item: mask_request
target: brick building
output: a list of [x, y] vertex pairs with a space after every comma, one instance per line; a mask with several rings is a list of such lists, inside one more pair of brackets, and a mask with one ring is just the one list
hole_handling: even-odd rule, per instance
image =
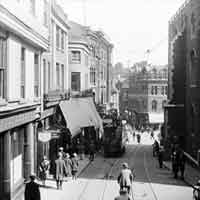
[[197, 157], [197, 153], [200, 147], [200, 139], [199, 135], [200, 129], [200, 81], [200, 72], [199, 68], [200, 60], [200, 11], [200, 1], [196, 0], [190, 0], [185, 2], [171, 19], [169, 22], [169, 52], [168, 56], [169, 72], [169, 91], [168, 95], [169, 103], [166, 107], [165, 118], [165, 140], [172, 142], [176, 140], [187, 153], [196, 159]]

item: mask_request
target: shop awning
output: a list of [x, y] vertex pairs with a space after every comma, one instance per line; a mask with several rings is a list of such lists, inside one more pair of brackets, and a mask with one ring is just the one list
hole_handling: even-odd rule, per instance
[[102, 121], [97, 111], [96, 110], [95, 106], [91, 97], [86, 97], [88, 98], [71, 98], [70, 100], [64, 101], [63, 101], [59, 104], [67, 124], [67, 129], [68, 127], [71, 133], [73, 137], [81, 131], [81, 128], [86, 127], [94, 126], [96, 128], [103, 129], [102, 122]]
[[164, 113], [149, 113], [149, 123], [152, 124], [157, 124], [164, 123]]

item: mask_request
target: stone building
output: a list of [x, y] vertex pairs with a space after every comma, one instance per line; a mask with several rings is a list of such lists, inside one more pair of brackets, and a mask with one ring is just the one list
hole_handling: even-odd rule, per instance
[[160, 69], [158, 68], [153, 68], [147, 71], [145, 68], [139, 70], [135, 70], [130, 73], [128, 80], [122, 83], [120, 103], [121, 113], [124, 113], [125, 109], [129, 114], [130, 116], [134, 116], [135, 122], [132, 123], [139, 127], [145, 126], [153, 124], [160, 124], [164, 122], [164, 106], [167, 102], [167, 69], [168, 68], [164, 67]]
[[44, 1], [39, 0], [31, 1], [24, 1], [2, 0], [0, 2], [0, 198], [3, 200], [16, 199], [20, 199], [23, 192], [24, 178], [28, 178], [31, 173], [36, 172], [37, 165], [35, 161], [36, 159], [36, 122], [40, 116], [40, 111], [42, 103], [41, 72], [41, 61], [42, 53], [48, 49], [48, 29], [46, 25], [46, 12], [48, 8]]
[[165, 115], [165, 139], [174, 142], [175, 139], [187, 153], [194, 158], [197, 159], [197, 153], [200, 147], [199, 133], [200, 129], [200, 105], [199, 86], [200, 72], [199, 68], [200, 60], [200, 47], [199, 43], [200, 37], [200, 2], [197, 0], [189, 0], [184, 3], [173, 17], [169, 20], [169, 53], [168, 57], [169, 69], [169, 105], [167, 105]]

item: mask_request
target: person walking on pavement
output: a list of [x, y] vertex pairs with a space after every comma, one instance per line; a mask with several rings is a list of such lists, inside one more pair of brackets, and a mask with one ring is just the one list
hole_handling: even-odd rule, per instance
[[174, 178], [177, 179], [178, 177], [179, 166], [179, 162], [178, 151], [175, 150], [172, 154], [171, 159], [172, 157], [172, 169], [174, 174]]
[[35, 182], [35, 180], [36, 176], [34, 175], [30, 175], [30, 182], [26, 183], [24, 197], [25, 200], [40, 200], [41, 198], [39, 186], [39, 184]]
[[90, 161], [93, 161], [94, 159], [95, 149], [95, 145], [93, 139], [90, 144], [89, 151], [90, 149], [90, 158], [89, 156]]
[[159, 167], [162, 168], [163, 166], [163, 156], [164, 150], [163, 146], [160, 146], [159, 150], [158, 151], [158, 157]]
[[187, 161], [185, 160], [185, 156], [183, 152], [184, 151], [180, 151], [179, 158], [179, 167], [181, 174], [181, 179], [184, 179], [185, 163]]
[[40, 174], [40, 178], [42, 182], [43, 186], [45, 186], [45, 183], [47, 176], [48, 173], [50, 168], [50, 163], [46, 156], [44, 156], [42, 162], [40, 164], [39, 168]]
[[66, 175], [67, 177], [71, 176], [72, 162], [70, 158], [70, 156], [67, 152], [66, 155], [64, 159], [66, 167]]
[[157, 156], [158, 154], [159, 148], [159, 144], [157, 140], [155, 140], [153, 146], [153, 157]]
[[120, 184], [120, 190], [124, 189], [123, 188], [127, 189], [129, 195], [130, 193], [131, 186], [134, 178], [134, 177], [130, 169], [129, 168], [127, 163], [123, 163], [122, 165], [122, 169], [117, 179], [118, 181], [119, 186]]
[[123, 188], [123, 189], [119, 191], [119, 194], [121, 194], [113, 199], [115, 200], [131, 200], [128, 194], [127, 189]]
[[73, 155], [71, 159], [72, 165], [72, 179], [76, 180], [77, 178], [78, 167], [79, 165], [77, 155], [76, 153], [73, 153]]
[[64, 174], [68, 174], [65, 172], [67, 171], [66, 168], [65, 161], [63, 159], [63, 155], [60, 151], [58, 154], [58, 158], [56, 161], [55, 159], [56, 169], [55, 179], [56, 178], [57, 189], [62, 189], [62, 185], [64, 176]]
[[65, 151], [64, 153], [64, 148], [63, 147], [59, 147], [59, 153], [63, 154], [62, 155], [63, 160], [64, 159], [66, 155]]

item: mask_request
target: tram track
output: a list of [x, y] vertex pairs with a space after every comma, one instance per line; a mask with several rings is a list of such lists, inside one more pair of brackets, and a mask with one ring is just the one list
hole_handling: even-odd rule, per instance
[[154, 199], [155, 200], [159, 200], [157, 196], [155, 191], [154, 190], [152, 185], [150, 176], [146, 161], [146, 152], [144, 152], [143, 157], [143, 162], [146, 175], [148, 182], [149, 187], [153, 195]]
[[[104, 159], [104, 162], [109, 164], [107, 165], [111, 166], [104, 172], [104, 176], [102, 177], [104, 181], [103, 185], [103, 189], [100, 195], [99, 196], [98, 200], [103, 200], [105, 199], [105, 195], [108, 188], [108, 181], [111, 180], [115, 179], [114, 177], [114, 173], [119, 172], [119, 170], [121, 167], [121, 163], [126, 162], [128, 163], [132, 171], [134, 169], [134, 165], [131, 164], [131, 160], [133, 159], [134, 161], [137, 154], [138, 150], [142, 148], [142, 146], [138, 145], [137, 145], [130, 151], [128, 151], [125, 155], [125, 157], [121, 157], [117, 159], [115, 158], [111, 158], [114, 160], [110, 160]], [[92, 182], [92, 180], [88, 180], [85, 184], [77, 199], [77, 200], [81, 200], [85, 199], [84, 196], [84, 195]], [[89, 167], [92, 165], [88, 165], [88, 166], [84, 171]]]
[[[113, 171], [114, 167], [118, 166], [116, 167], [118, 167], [119, 161], [121, 165], [122, 162], [127, 162], [128, 164], [131, 162], [129, 162], [131, 158], [135, 158], [137, 152], [139, 148], [138, 144], [133, 150], [128, 153], [129, 155], [127, 156], [126, 154], [126, 157], [122, 157], [122, 158], [116, 160], [114, 165], [112, 166], [110, 170], [109, 175], [110, 178], [115, 176], [112, 176]], [[100, 200], [104, 200], [105, 196], [106, 189], [108, 188], [108, 181], [106, 180], [104, 184], [104, 186], [103, 190], [102, 195], [99, 199]], [[132, 171], [132, 168], [131, 169]]]

